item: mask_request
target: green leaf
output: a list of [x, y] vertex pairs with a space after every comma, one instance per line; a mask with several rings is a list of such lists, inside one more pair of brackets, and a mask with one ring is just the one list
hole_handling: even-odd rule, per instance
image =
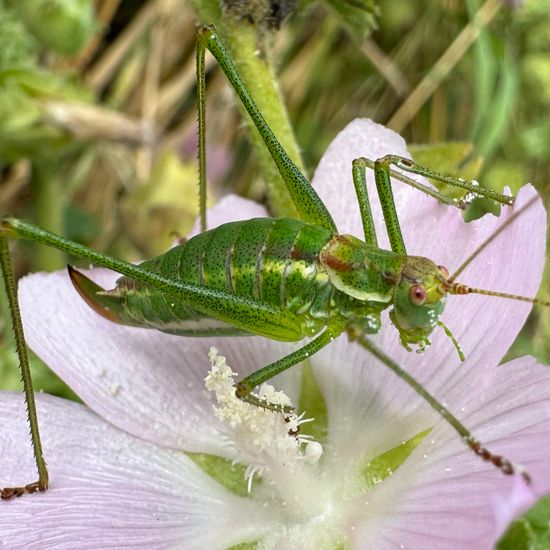
[[15, 5], [18, 9], [22, 20], [30, 31], [45, 47], [63, 55], [68, 56], [76, 54], [90, 38], [94, 31], [98, 28], [95, 19], [92, 0], [19, 0]]
[[[491, 108], [492, 94], [496, 84], [498, 69], [491, 40], [491, 35], [486, 28], [481, 28], [479, 35], [472, 47], [473, 53], [474, 71], [473, 75], [474, 97], [473, 113], [469, 136], [473, 142], [482, 128], [488, 112]], [[480, 6], [479, 0], [467, 0], [466, 4], [470, 20], [473, 19]]]
[[497, 550], [547, 550], [550, 546], [550, 495], [542, 498], [529, 510], [522, 516], [512, 522], [507, 530], [496, 545]]
[[521, 519], [513, 522], [503, 537], [496, 546], [497, 550], [534, 550], [536, 541], [535, 535], [531, 527], [527, 521]]
[[38, 44], [34, 37], [30, 34], [22, 23], [16, 17], [12, 10], [0, 7], [0, 70], [11, 67], [32, 66], [36, 63], [38, 52]]
[[517, 66], [511, 55], [504, 52], [494, 52], [498, 59], [499, 73], [499, 78], [498, 85], [492, 97], [491, 107], [483, 120], [483, 123], [476, 138], [476, 149], [483, 157], [487, 158], [491, 157], [496, 149], [502, 142], [506, 134], [516, 106], [518, 86], [519, 82]]
[[490, 213], [498, 217], [501, 211], [501, 205], [492, 200], [484, 197], [480, 197], [473, 199], [464, 212], [463, 218], [466, 223], [480, 218], [486, 214]]
[[[480, 172], [483, 162], [482, 157], [473, 154], [473, 144], [465, 142], [446, 142], [442, 143], [413, 145], [408, 146], [410, 152], [414, 160], [420, 164], [442, 173], [451, 175], [465, 179], [473, 179], [477, 178]], [[468, 192], [460, 188], [457, 188], [435, 181], [430, 180], [432, 184], [444, 194], [449, 197], [454, 198], [462, 198]]]
[[339, 16], [343, 24], [354, 38], [358, 41], [362, 41], [370, 35], [372, 31], [377, 28], [377, 17], [379, 13], [379, 8], [374, 0], [325, 0]]

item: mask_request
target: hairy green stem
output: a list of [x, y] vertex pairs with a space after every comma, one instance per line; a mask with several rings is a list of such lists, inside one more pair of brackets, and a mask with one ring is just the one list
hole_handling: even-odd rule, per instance
[[[260, 43], [256, 28], [252, 25], [230, 20], [225, 27], [226, 40], [242, 78], [273, 132], [297, 167], [304, 173], [304, 169], [296, 141], [280, 91], [270, 53], [265, 39]], [[270, 206], [274, 216], [296, 216], [297, 214], [286, 187], [271, 157], [258, 133], [252, 127], [250, 134], [263, 176], [266, 182]]]
[[[48, 161], [38, 160], [33, 165], [33, 189], [35, 196], [36, 211], [35, 216], [38, 225], [57, 234], [63, 234], [63, 221], [64, 209], [62, 191], [56, 175], [59, 171], [54, 169]], [[61, 251], [44, 247], [37, 247], [36, 251], [34, 269], [44, 271], [54, 271], [63, 268], [66, 263], [65, 255]]]

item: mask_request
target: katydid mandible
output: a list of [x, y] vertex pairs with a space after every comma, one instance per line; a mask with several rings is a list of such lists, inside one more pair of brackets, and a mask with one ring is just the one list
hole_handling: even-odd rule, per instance
[[[41, 447], [28, 362], [8, 248], [8, 238], [29, 239], [123, 274], [112, 291], [103, 289], [72, 267], [68, 272], [77, 291], [94, 310], [111, 321], [128, 325], [153, 328], [178, 335], [197, 336], [251, 334], [291, 343], [312, 337], [303, 347], [247, 376], [236, 385], [236, 395], [252, 404], [282, 412], [286, 409], [258, 400], [251, 392], [255, 387], [315, 353], [344, 332], [377, 357], [407, 383], [452, 425], [476, 453], [508, 474], [517, 472], [509, 461], [486, 450], [450, 412], [409, 375], [365, 337], [380, 330], [380, 313], [391, 305], [390, 318], [404, 347], [421, 351], [429, 344], [429, 335], [440, 326], [451, 339], [462, 357], [459, 345], [439, 319], [448, 294], [480, 293], [550, 305], [534, 299], [471, 288], [454, 280], [462, 270], [479, 252], [483, 244], [453, 275], [427, 258], [407, 255], [393, 199], [390, 177], [396, 178], [448, 204], [457, 204], [438, 192], [390, 169], [392, 164], [406, 172], [422, 175], [510, 205], [514, 198], [478, 187], [475, 183], [436, 173], [405, 158], [389, 155], [373, 162], [360, 157], [352, 163], [353, 178], [366, 240], [339, 234], [328, 210], [280, 144], [250, 96], [213, 26], [198, 29], [197, 58], [200, 208], [203, 233], [138, 266], [108, 256], [17, 219], [5, 218], [0, 225], [0, 260], [9, 299], [24, 385], [39, 480], [28, 485], [3, 489], [0, 496], [5, 499], [47, 489], [48, 475]], [[205, 187], [205, 49], [213, 54], [240, 98], [265, 143], [287, 187], [300, 219], [262, 218], [230, 223], [206, 232]], [[379, 249], [366, 188], [365, 171], [372, 166], [392, 250]], [[521, 213], [520, 209], [500, 230]]]

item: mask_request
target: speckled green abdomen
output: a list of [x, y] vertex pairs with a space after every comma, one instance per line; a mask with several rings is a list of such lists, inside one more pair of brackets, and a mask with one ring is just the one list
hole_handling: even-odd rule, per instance
[[[229, 223], [200, 234], [177, 246], [162, 255], [142, 263], [141, 267], [173, 279], [254, 298], [297, 313], [303, 326], [303, 337], [319, 330], [325, 326], [332, 289], [324, 270], [318, 265], [319, 252], [332, 236], [331, 231], [294, 219], [255, 218], [250, 220]], [[159, 291], [123, 276], [112, 293], [124, 300], [125, 312], [132, 324], [151, 326], [169, 332], [188, 335], [241, 334], [238, 330], [220, 321], [211, 319], [196, 309], [174, 300]]]

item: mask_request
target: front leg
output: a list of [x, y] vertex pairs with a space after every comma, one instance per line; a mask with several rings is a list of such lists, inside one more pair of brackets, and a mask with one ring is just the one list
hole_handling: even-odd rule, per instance
[[483, 196], [494, 200], [499, 203], [506, 205], [513, 205], [514, 201], [514, 197], [500, 193], [489, 188], [481, 187], [477, 181], [473, 180], [465, 180], [462, 178], [440, 173], [420, 165], [411, 159], [395, 155], [387, 155], [375, 162], [385, 170], [389, 174], [389, 166], [393, 165], [409, 173], [421, 175], [429, 179], [435, 180], [448, 185], [466, 190], [474, 196]]
[[246, 402], [259, 407], [285, 413], [291, 412], [288, 407], [268, 403], [258, 398], [251, 393], [253, 389], [263, 383], [293, 366], [305, 360], [333, 341], [342, 331], [340, 328], [328, 327], [325, 331], [301, 348], [266, 366], [254, 372], [243, 379], [236, 384], [236, 396]]

